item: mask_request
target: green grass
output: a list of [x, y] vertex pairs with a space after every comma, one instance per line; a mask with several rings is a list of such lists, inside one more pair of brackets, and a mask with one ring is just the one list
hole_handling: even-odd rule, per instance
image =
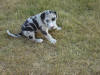
[[[100, 6], [99, 8], [100, 1], [98, 0], [0, 0], [0, 75], [100, 75]], [[8, 28], [11, 32], [16, 33], [20, 32], [20, 27], [23, 22], [30, 16], [34, 15], [43, 11], [49, 9], [57, 11], [58, 15], [58, 17], [57, 24], [62, 27], [62, 31], [51, 31], [50, 33], [53, 37], [57, 39], [57, 44], [53, 45], [42, 36], [44, 35], [38, 35], [38, 37], [42, 37], [44, 40], [44, 42], [40, 44], [35, 43], [27, 39], [22, 37], [20, 38], [13, 38], [7, 35], [6, 31]]]

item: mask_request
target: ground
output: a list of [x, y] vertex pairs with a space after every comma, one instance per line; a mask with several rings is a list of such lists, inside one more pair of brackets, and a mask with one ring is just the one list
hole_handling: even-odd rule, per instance
[[[0, 0], [0, 75], [100, 75], [100, 8], [99, 3], [100, 5], [100, 0]], [[44, 42], [40, 44], [32, 42], [27, 39], [23, 37], [18, 38], [14, 38], [7, 35], [6, 30], [9, 29], [12, 33], [16, 33], [20, 32], [20, 27], [23, 22], [30, 16], [34, 15], [48, 9], [55, 10], [58, 14], [57, 24], [62, 27], [62, 31], [50, 31], [50, 33], [53, 37], [57, 39], [57, 43], [54, 45], [47, 41], [40, 33], [36, 36], [43, 38]]]

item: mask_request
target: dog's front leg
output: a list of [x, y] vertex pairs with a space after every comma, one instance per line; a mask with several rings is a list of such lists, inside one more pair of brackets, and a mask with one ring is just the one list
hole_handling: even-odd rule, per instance
[[44, 36], [52, 43], [55, 44], [56, 43], [56, 39], [54, 39], [48, 32], [47, 35]]
[[56, 42], [56, 38], [55, 40], [48, 32], [48, 29], [47, 31], [43, 31], [42, 29], [41, 33], [42, 31], [42, 35], [43, 33], [45, 37], [46, 38], [53, 44], [57, 43]]

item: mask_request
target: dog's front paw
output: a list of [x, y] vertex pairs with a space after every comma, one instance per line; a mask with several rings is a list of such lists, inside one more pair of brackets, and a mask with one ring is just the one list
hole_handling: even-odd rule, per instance
[[49, 41], [53, 44], [57, 43], [56, 42], [56, 39], [52, 39]]
[[61, 30], [63, 28], [59, 27], [58, 26], [57, 30]]

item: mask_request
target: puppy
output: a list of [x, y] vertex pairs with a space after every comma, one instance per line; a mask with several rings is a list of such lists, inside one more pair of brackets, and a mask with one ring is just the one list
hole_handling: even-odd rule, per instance
[[53, 44], [57, 43], [56, 42], [56, 38], [55, 40], [48, 32], [48, 30], [53, 29], [61, 30], [61, 27], [57, 27], [59, 26], [56, 24], [57, 17], [57, 13], [55, 11], [47, 10], [46, 11], [42, 11], [44, 12], [38, 14], [34, 16], [29, 17], [24, 23], [25, 24], [22, 24], [21, 28], [21, 32], [17, 34], [13, 34], [8, 31], [10, 30], [7, 30], [8, 35], [12, 36], [13, 37], [19, 37], [23, 35], [24, 36], [31, 40], [35, 41], [35, 42], [39, 43], [43, 42], [43, 39], [37, 39], [35, 36], [35, 35], [38, 30], [41, 31], [41, 32], [45, 37], [46, 38]]

